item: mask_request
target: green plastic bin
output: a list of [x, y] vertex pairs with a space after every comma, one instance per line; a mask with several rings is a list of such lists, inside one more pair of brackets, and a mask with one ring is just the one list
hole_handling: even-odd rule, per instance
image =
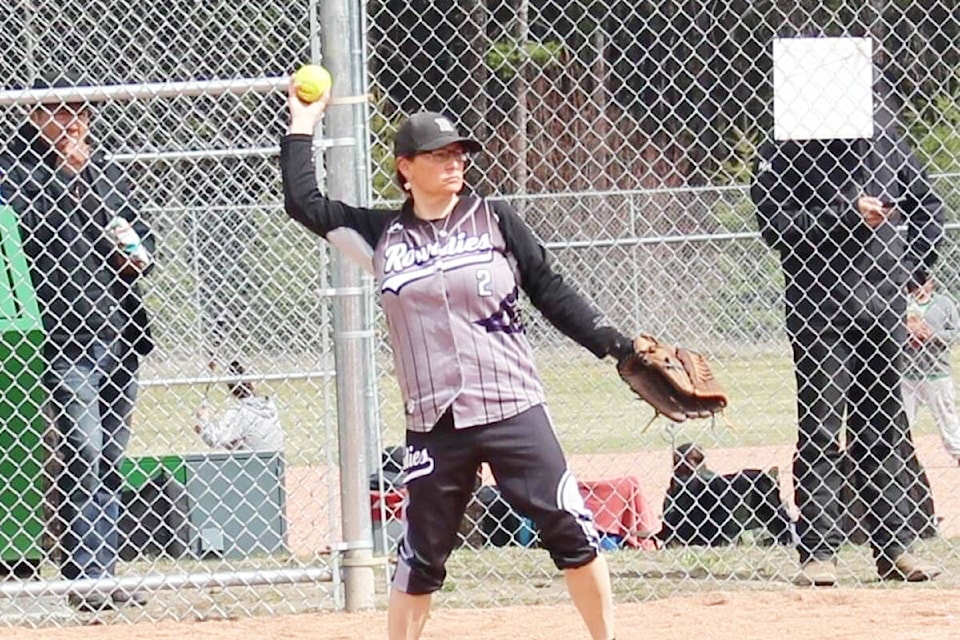
[[148, 481], [154, 478], [161, 470], [165, 470], [175, 479], [185, 486], [187, 482], [187, 466], [182, 455], [147, 456], [131, 456], [124, 458], [121, 462], [121, 474], [124, 479], [124, 490], [138, 490]]
[[0, 458], [0, 559], [7, 567], [29, 561], [39, 561], [42, 555], [44, 482], [42, 476], [45, 454], [43, 439], [45, 421], [42, 411], [47, 396], [41, 382], [44, 369], [42, 350], [44, 335], [38, 306], [21, 245], [16, 214], [10, 207], [0, 206]]

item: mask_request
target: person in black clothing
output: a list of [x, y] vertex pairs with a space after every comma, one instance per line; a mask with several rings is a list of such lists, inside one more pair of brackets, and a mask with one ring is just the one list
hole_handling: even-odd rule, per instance
[[[874, 138], [768, 142], [761, 147], [751, 192], [762, 239], [779, 253], [786, 284], [786, 327], [795, 360], [799, 430], [794, 466], [797, 501], [801, 514], [799, 525], [800, 584], [831, 585], [836, 582], [835, 556], [842, 541], [840, 491], [847, 480], [854, 486], [869, 509], [867, 527], [880, 578], [920, 581], [932, 578], [940, 572], [908, 552], [917, 534], [909, 528], [908, 488], [916, 474], [909, 473], [903, 451], [913, 451], [900, 394], [902, 349], [905, 342], [906, 282], [915, 270], [932, 266], [943, 231], [942, 203], [896, 125], [892, 103], [882, 98], [876, 107]], [[849, 478], [843, 478], [840, 436], [846, 426], [846, 453], [852, 463]], [[888, 96], [882, 85], [877, 95]]]
[[[139, 358], [153, 347], [137, 282], [150, 267], [155, 242], [131, 196], [131, 186], [123, 170], [92, 148], [89, 137], [90, 105], [80, 102], [68, 104], [43, 104], [35, 107], [11, 144], [0, 156], [0, 197], [16, 211], [24, 249], [40, 308], [46, 338], [44, 349], [47, 368], [44, 378], [58, 435], [58, 456], [62, 465], [58, 479], [62, 577], [69, 579], [111, 577], [117, 560], [117, 523], [119, 518], [120, 462], [129, 438], [129, 422], [136, 398]], [[119, 590], [108, 596], [97, 592], [72, 594], [69, 601], [80, 609], [95, 610], [121, 603], [144, 603], [143, 594]], [[83, 84], [75, 77], [43, 80], [36, 87], [69, 87]]]
[[481, 463], [487, 462], [506, 500], [537, 524], [542, 544], [565, 575], [571, 595], [594, 640], [613, 638], [612, 599], [608, 568], [599, 550], [599, 537], [554, 432], [518, 305], [521, 288], [548, 320], [598, 357], [624, 357], [635, 348], [631, 340], [604, 322], [601, 315], [551, 268], [544, 249], [508, 203], [463, 194], [466, 155], [480, 151], [480, 143], [460, 135], [452, 122], [438, 113], [413, 114], [398, 130], [394, 149], [400, 182], [408, 197], [400, 210], [363, 209], [327, 199], [317, 188], [311, 135], [323, 114], [326, 98], [308, 106], [297, 98], [295, 80], [289, 90], [290, 131], [281, 141], [281, 165], [286, 211], [291, 217], [345, 251], [373, 271], [387, 323], [406, 412], [407, 428], [403, 479], [408, 496], [404, 515], [406, 522], [390, 597], [388, 627], [390, 640], [419, 638], [429, 611], [431, 595], [443, 585], [446, 561], [457, 540], [457, 533]]
[[746, 530], [761, 529], [769, 533], [776, 542], [789, 545], [794, 543], [792, 522], [781, 500], [776, 470], [744, 469], [735, 473], [717, 474], [707, 467], [702, 449], [694, 443], [684, 443], [677, 446], [673, 453], [674, 470], [663, 504], [663, 526], [657, 536], [665, 545], [678, 544], [706, 546], [719, 546], [735, 543]]

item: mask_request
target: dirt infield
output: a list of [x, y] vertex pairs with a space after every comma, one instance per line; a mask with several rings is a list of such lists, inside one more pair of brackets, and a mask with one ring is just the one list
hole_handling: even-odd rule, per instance
[[[663, 497], [666, 491], [671, 473], [669, 453], [665, 449], [661, 451], [646, 451], [618, 454], [583, 454], [570, 456], [571, 464], [579, 479], [594, 479], [631, 475], [638, 478], [654, 518], [659, 520]], [[960, 469], [952, 458], [946, 454], [938, 435], [924, 434], [914, 438], [918, 456], [927, 474], [935, 502], [936, 514], [940, 519], [940, 535], [949, 539], [960, 537]], [[778, 467], [782, 495], [793, 511], [792, 458], [795, 447], [791, 444], [742, 447], [718, 447], [707, 450], [708, 466], [720, 473], [729, 473], [745, 468], [765, 468]]]
[[[749, 593], [712, 592], [695, 596], [670, 598], [639, 604], [617, 606], [618, 636], [619, 640], [820, 640], [827, 637], [833, 640], [944, 640], [957, 638], [960, 621], [960, 591], [940, 591], [922, 586], [906, 586], [897, 589], [821, 590], [789, 589]], [[0, 634], [5, 640], [185, 640], [281, 639], [302, 640], [344, 640], [385, 638], [385, 612], [358, 614], [305, 614], [223, 621], [106, 626], [34, 630], [4, 629]], [[492, 638], [520, 638], [540, 640], [582, 640], [587, 636], [572, 606], [531, 606], [478, 610], [439, 609], [433, 613], [422, 639], [427, 640], [488, 640]]]

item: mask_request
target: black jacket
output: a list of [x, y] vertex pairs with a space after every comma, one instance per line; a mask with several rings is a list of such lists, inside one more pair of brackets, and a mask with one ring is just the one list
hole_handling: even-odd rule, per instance
[[146, 313], [137, 283], [138, 276], [122, 275], [118, 271], [117, 248], [104, 230], [116, 214], [126, 218], [139, 233], [146, 248], [154, 254], [155, 238], [140, 217], [136, 205], [131, 198], [131, 186], [121, 166], [106, 161], [102, 153], [95, 153], [81, 173], [75, 177], [57, 169], [49, 145], [40, 139], [36, 129], [28, 124], [21, 128], [13, 142], [0, 156], [0, 203], [11, 205], [18, 214], [21, 237], [38, 300], [49, 347], [59, 349], [69, 345], [84, 345], [95, 337], [108, 338], [122, 333], [140, 354], [152, 350]]
[[[875, 117], [876, 129], [874, 139], [770, 142], [761, 147], [751, 191], [761, 235], [766, 243], [779, 252], [786, 280], [787, 331], [795, 335], [803, 326], [815, 330], [830, 326], [866, 325], [879, 320], [888, 328], [902, 322], [905, 311], [904, 283], [917, 269], [930, 267], [936, 259], [936, 247], [943, 235], [943, 205], [920, 164], [902, 138], [888, 106], [881, 104]], [[888, 221], [873, 229], [864, 223], [855, 203], [861, 195], [875, 196], [887, 201], [899, 201]]]

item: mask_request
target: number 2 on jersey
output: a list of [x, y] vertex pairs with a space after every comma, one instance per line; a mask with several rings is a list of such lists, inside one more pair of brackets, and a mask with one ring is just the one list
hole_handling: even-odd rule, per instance
[[492, 277], [491, 272], [487, 269], [478, 269], [476, 272], [478, 296], [483, 297], [488, 297], [493, 295], [490, 285]]

